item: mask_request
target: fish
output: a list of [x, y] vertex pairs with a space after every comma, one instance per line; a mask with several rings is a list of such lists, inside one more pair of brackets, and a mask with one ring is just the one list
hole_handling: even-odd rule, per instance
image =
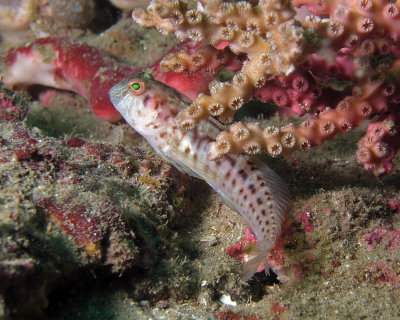
[[207, 156], [209, 145], [224, 128], [217, 120], [211, 118], [189, 131], [179, 128], [175, 121], [177, 114], [191, 104], [190, 100], [177, 90], [153, 79], [146, 71], [123, 80], [109, 90], [110, 100], [126, 121], [135, 131], [142, 135], [160, 156], [166, 161], [178, 169], [194, 177], [205, 180], [220, 196], [224, 201], [226, 205], [241, 216], [247, 226], [257, 239], [257, 244], [250, 253], [248, 258], [243, 267], [243, 278], [246, 282], [252, 277], [262, 263], [266, 262], [266, 258], [280, 233], [284, 216], [290, 205], [290, 198], [285, 182], [271, 169], [265, 163], [245, 155], [225, 155], [217, 160], [209, 160]]

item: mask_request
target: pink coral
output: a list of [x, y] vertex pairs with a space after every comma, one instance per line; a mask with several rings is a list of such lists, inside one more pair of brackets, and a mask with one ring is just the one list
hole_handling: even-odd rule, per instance
[[[122, 119], [110, 101], [108, 93], [110, 88], [124, 78], [142, 71], [145, 67], [133, 67], [120, 63], [109, 57], [103, 52], [91, 46], [74, 42], [64, 38], [46, 38], [37, 40], [29, 45], [14, 49], [9, 51], [5, 59], [8, 69], [7, 75], [4, 80], [6, 85], [10, 87], [24, 87], [37, 84], [75, 92], [81, 95], [87, 99], [95, 115], [103, 119], [113, 122]], [[193, 100], [198, 94], [207, 90], [207, 85], [218, 70], [199, 70], [190, 74], [183, 73], [165, 72], [161, 70], [160, 61], [153, 65], [153, 75], [155, 79], [176, 88]], [[183, 50], [194, 51], [202, 44], [188, 41], [174, 47], [170, 52], [178, 52]], [[224, 64], [234, 70], [240, 63], [235, 60]], [[49, 96], [44, 96], [48, 101]], [[193, 83], [198, 84], [193, 87]]]
[[55, 87], [61, 89], [74, 91], [84, 96], [89, 102], [94, 112], [99, 117], [111, 121], [116, 121], [120, 119], [120, 115], [114, 108], [109, 100], [108, 89], [117, 82], [124, 78], [137, 72], [139, 68], [133, 68], [126, 65], [120, 64], [108, 57], [102, 52], [90, 46], [73, 43], [65, 39], [59, 39], [48, 38], [38, 40], [28, 46], [13, 50], [9, 52], [5, 59], [8, 69], [8, 73], [5, 79], [5, 83], [9, 86], [38, 84]]
[[[228, 16], [222, 3], [206, 4], [202, 11], [177, 6], [178, 2], [166, 2], [164, 15], [159, 2], [153, 0], [148, 11], [139, 9], [133, 14], [135, 21], [144, 26], [157, 26], [162, 32], [174, 32], [182, 39], [193, 39], [180, 44], [153, 67], [154, 78], [174, 87], [194, 100], [196, 105], [201, 105], [203, 119], [213, 114], [225, 122], [231, 121], [236, 110], [251, 98], [272, 102], [279, 106], [278, 112], [283, 114], [292, 112], [309, 116], [300, 126], [290, 125], [280, 128], [269, 127], [264, 129], [255, 125], [232, 125], [229, 132], [223, 132], [210, 147], [209, 158], [215, 159], [225, 154], [251, 153], [264, 150], [273, 156], [288, 155], [297, 150], [303, 150], [319, 145], [341, 133], [346, 133], [375, 115], [380, 114], [385, 135], [376, 137], [376, 130], [368, 129], [366, 136], [360, 141], [357, 160], [376, 174], [387, 173], [393, 168], [392, 160], [399, 147], [398, 118], [399, 93], [397, 89], [399, 69], [398, 33], [394, 27], [398, 22], [398, 4], [385, 5], [380, 1], [373, 1], [364, 9], [355, 3], [306, 1], [292, 1], [296, 7], [307, 6], [309, 11], [299, 17], [302, 27], [291, 25], [295, 10], [283, 4], [278, 11], [262, 1], [258, 4], [246, 3], [229, 6], [238, 30], [231, 34], [224, 24]], [[94, 48], [60, 39], [45, 39], [10, 52], [6, 60], [9, 67], [6, 82], [10, 85], [40, 83], [78, 92], [87, 98], [95, 113], [101, 118], [116, 122], [120, 118], [111, 105], [106, 93], [111, 85], [124, 76], [143, 70], [116, 63]], [[282, 42], [295, 49], [291, 58], [285, 62], [278, 59], [281, 49], [272, 51], [267, 43], [276, 36], [274, 47], [279, 47]], [[211, 81], [221, 66], [237, 73], [230, 84]], [[178, 116], [177, 123], [188, 129], [196, 124], [199, 119], [194, 119], [188, 110]], [[288, 27], [275, 29], [259, 20], [265, 15], [270, 19], [281, 19], [280, 23]], [[197, 24], [200, 16], [219, 17], [193, 29], [188, 26], [192, 23]], [[245, 28], [253, 28], [260, 37], [259, 41], [251, 41]], [[38, 67], [30, 70], [30, 75], [20, 73], [26, 65]], [[355, 16], [357, 27], [353, 29], [348, 16]], [[187, 14], [186, 18], [174, 20], [174, 13]], [[264, 39], [260, 29], [269, 31], [270, 38]], [[265, 65], [260, 69], [254, 61], [261, 58]], [[214, 38], [209, 31], [213, 28], [221, 31]], [[238, 135], [236, 130], [247, 130], [249, 135]], [[296, 58], [300, 50], [303, 50], [301, 57]], [[92, 61], [88, 65], [84, 63], [85, 59]], [[37, 50], [41, 46], [47, 50]], [[330, 16], [324, 20], [326, 13]]]
[[365, 136], [358, 142], [357, 160], [364, 165], [365, 169], [371, 169], [379, 173], [389, 173], [393, 167], [393, 159], [395, 155], [400, 147], [400, 140], [397, 135], [397, 129], [396, 125], [399, 119], [399, 114], [396, 112], [385, 116], [385, 120], [371, 123], [368, 127]]
[[[400, 35], [396, 27], [399, 23], [398, 4], [386, 4], [382, 1], [329, 1], [297, 0], [292, 2], [295, 8], [305, 7], [298, 16], [302, 29], [297, 29], [297, 25], [291, 25], [295, 10], [285, 2], [268, 1], [229, 3], [218, 1], [203, 3], [199, 0], [197, 9], [190, 8], [178, 1], [161, 2], [153, 0], [146, 10], [138, 9], [133, 12], [133, 19], [142, 27], [155, 27], [163, 33], [174, 33], [180, 39], [208, 42], [210, 50], [215, 50], [214, 58], [224, 48], [241, 57], [244, 62], [240, 71], [235, 74], [231, 82], [211, 82], [209, 92], [198, 96], [187, 110], [180, 112], [176, 119], [178, 126], [190, 131], [199, 121], [215, 115], [223, 123], [233, 122], [235, 111], [252, 98], [275, 103], [283, 114], [291, 111], [300, 115], [310, 114], [300, 126], [290, 124], [281, 128], [270, 127], [262, 128], [257, 124], [232, 124], [229, 129], [216, 137], [215, 142], [210, 144], [209, 159], [214, 160], [225, 154], [256, 153], [262, 150], [273, 156], [288, 155], [296, 151], [319, 145], [341, 133], [346, 133], [377, 114], [387, 121], [394, 117], [392, 129], [387, 132], [387, 141], [375, 141], [369, 137], [360, 142], [360, 150], [357, 155], [359, 162], [376, 174], [388, 173], [392, 166], [391, 160], [398, 147], [399, 135], [396, 130], [398, 106], [399, 43]], [[198, 51], [194, 54], [178, 53], [165, 58], [164, 63], [177, 73], [190, 72], [199, 62], [210, 61], [211, 57]], [[301, 57], [296, 55], [301, 50]]]

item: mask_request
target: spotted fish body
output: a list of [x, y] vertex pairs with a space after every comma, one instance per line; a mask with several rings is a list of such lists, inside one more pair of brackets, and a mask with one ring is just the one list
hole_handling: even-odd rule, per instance
[[221, 130], [217, 122], [211, 121], [203, 124], [191, 131], [185, 131], [177, 127], [174, 119], [178, 112], [187, 107], [191, 102], [176, 90], [154, 80], [143, 74], [139, 74], [131, 78], [125, 79], [110, 90], [110, 98], [116, 108], [130, 125], [150, 143], [158, 154], [167, 161], [179, 169], [191, 175], [205, 180], [224, 200], [227, 205], [239, 214], [256, 237], [258, 242], [244, 266], [244, 280], [250, 279], [264, 260], [279, 234], [283, 216], [289, 206], [290, 200], [284, 183], [267, 165], [251, 160], [245, 155], [235, 156], [227, 155], [216, 161], [207, 160], [207, 155], [209, 144]]

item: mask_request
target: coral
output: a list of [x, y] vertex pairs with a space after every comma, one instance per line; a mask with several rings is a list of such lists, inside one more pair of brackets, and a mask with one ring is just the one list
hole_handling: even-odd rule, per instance
[[[357, 159], [366, 168], [378, 174], [391, 172], [393, 166], [392, 160], [399, 147], [397, 127], [398, 119], [398, 94], [397, 90], [399, 69], [396, 29], [387, 23], [388, 18], [397, 21], [396, 4], [383, 8], [381, 3], [371, 4], [375, 10], [361, 9], [353, 4], [348, 5], [337, 3], [321, 8], [310, 3], [294, 2], [296, 6], [307, 5], [314, 15], [298, 16], [302, 25], [295, 24], [295, 9], [290, 5], [277, 1], [261, 1], [257, 5], [243, 1], [237, 4], [213, 1], [200, 10], [179, 2], [151, 2], [147, 10], [137, 8], [133, 14], [135, 21], [145, 27], [155, 27], [163, 33], [174, 33], [181, 40], [190, 38], [199, 44], [183, 44], [177, 47], [158, 64], [154, 65], [154, 78], [174, 87], [194, 100], [193, 104], [177, 116], [177, 123], [188, 130], [212, 114], [224, 122], [232, 121], [235, 111], [252, 98], [275, 103], [282, 113], [292, 112], [310, 116], [299, 126], [289, 124], [281, 128], [270, 126], [263, 128], [256, 124], [234, 123], [227, 132], [222, 132], [210, 146], [209, 159], [216, 159], [227, 153], [236, 154], [242, 153], [253, 154], [263, 150], [273, 156], [288, 155], [297, 150], [305, 150], [313, 146], [318, 146], [339, 133], [346, 133], [377, 114], [382, 114], [380, 121], [369, 127], [365, 136], [358, 144]], [[9, 76], [5, 80], [8, 86], [38, 83], [75, 91], [85, 96], [98, 116], [111, 121], [119, 120], [119, 115], [109, 104], [105, 92], [120, 79], [139, 70], [110, 60], [95, 49], [61, 39], [45, 39], [25, 48], [10, 52], [7, 58]], [[231, 82], [210, 81], [223, 66], [236, 73]], [[371, 31], [362, 28], [351, 31], [348, 24], [348, 16], [354, 16], [361, 26], [370, 20], [375, 29]], [[30, 73], [31, 78], [21, 73], [20, 66], [37, 65]], [[73, 72], [82, 69], [84, 58], [91, 56], [92, 64], [84, 72]], [[43, 52], [35, 51], [35, 45], [48, 48]], [[325, 13], [333, 16], [329, 19], [320, 20]], [[199, 84], [194, 89], [191, 80]], [[382, 10], [388, 10], [390, 18]], [[51, 56], [54, 52], [62, 57]], [[333, 40], [324, 42], [325, 37]], [[48, 76], [42, 78], [42, 71]]]
[[[230, 49], [236, 54], [247, 54], [248, 58], [239, 73], [235, 75], [232, 83], [213, 83], [210, 88], [211, 95], [200, 95], [189, 108], [177, 116], [177, 124], [186, 129], [192, 129], [201, 119], [207, 119], [210, 115], [217, 116], [223, 122], [227, 123], [231, 122], [235, 111], [251, 98], [251, 93], [254, 88], [262, 87], [268, 77], [277, 74], [288, 74], [293, 70], [295, 61], [300, 57], [303, 38], [301, 37], [302, 29], [294, 25], [294, 19], [295, 12], [289, 5], [279, 1], [273, 2], [262, 1], [258, 7], [258, 11], [253, 10], [251, 3], [243, 1], [237, 4], [214, 1], [205, 5], [204, 10], [190, 9], [183, 2], [169, 1], [162, 3], [154, 1], [148, 6], [148, 10], [136, 9], [133, 14], [135, 21], [144, 27], [155, 27], [163, 33], [174, 33], [181, 40], [189, 38], [195, 41], [205, 41], [217, 46], [226, 41]], [[171, 60], [171, 68], [177, 72], [185, 71], [181, 57], [175, 55], [175, 59]], [[206, 55], [198, 51], [191, 63], [203, 66], [208, 59]], [[278, 55], [274, 53], [284, 51], [285, 55]]]
[[[112, 59], [108, 57], [102, 52], [90, 46], [73, 43], [65, 39], [59, 39], [45, 38], [37, 41], [28, 46], [9, 51], [5, 59], [8, 68], [8, 72], [4, 80], [7, 86], [40, 84], [55, 87], [61, 89], [74, 91], [84, 96], [88, 101], [96, 115], [101, 118], [110, 121], [118, 121], [120, 117], [119, 113], [113, 107], [109, 99], [108, 93], [108, 89], [117, 82], [124, 78], [137, 72], [139, 68], [134, 68], [123, 64], [119, 64]], [[86, 59], [91, 60], [89, 65]]]
[[385, 120], [374, 122], [369, 124], [365, 135], [358, 143], [357, 160], [367, 169], [371, 169], [378, 173], [390, 172], [393, 168], [393, 164], [392, 160], [400, 147], [400, 141], [397, 137], [397, 129], [396, 125], [399, 119], [399, 114], [392, 114], [385, 116]]
[[293, 0], [292, 2], [297, 8], [305, 4], [309, 11], [313, 13], [315, 17], [323, 15], [329, 15], [327, 26], [326, 34], [334, 42], [338, 42], [338, 45], [348, 47], [350, 39], [354, 42], [366, 39], [374, 39], [375, 36], [381, 37], [383, 34], [390, 41], [398, 42], [399, 38], [399, 19], [398, 21], [399, 9], [397, 3], [389, 3], [380, 0], [354, 1], [347, 3], [344, 1], [327, 1], [322, 4], [314, 1]]
[[[161, 64], [176, 72], [189, 72], [194, 68], [201, 68], [224, 48], [229, 48], [233, 54], [244, 56], [243, 66], [233, 77], [231, 82], [211, 82], [209, 93], [199, 95], [189, 107], [177, 116], [177, 125], [189, 130], [199, 122], [213, 116], [226, 123], [231, 122], [236, 110], [252, 98], [267, 102], [272, 102], [281, 108], [291, 108], [292, 112], [310, 116], [299, 126], [289, 124], [281, 128], [270, 126], [263, 128], [256, 123], [236, 123], [231, 125], [229, 131], [222, 132], [210, 146], [209, 158], [215, 160], [226, 154], [254, 154], [263, 150], [273, 156], [288, 155], [298, 150], [305, 150], [313, 146], [318, 146], [339, 133], [346, 133], [377, 114], [381, 114], [384, 124], [379, 133], [370, 129], [359, 144], [358, 161], [376, 174], [389, 173], [392, 167], [392, 159], [398, 148], [398, 108], [399, 58], [397, 25], [399, 8], [396, 3], [386, 5], [380, 1], [364, 1], [359, 3], [298, 1], [290, 3], [278, 0], [253, 2], [241, 1], [237, 3], [216, 0], [194, 7], [179, 1], [152, 1], [146, 10], [136, 9], [133, 14], [134, 19], [140, 26], [157, 28], [161, 33], [173, 33], [181, 40], [189, 38], [196, 41], [204, 41], [212, 46], [205, 53], [199, 50], [189, 55], [181, 52], [165, 58]], [[307, 8], [296, 16], [296, 9], [303, 5]], [[357, 28], [351, 28], [355, 20]]]
[[[133, 67], [116, 61], [97, 48], [84, 44], [73, 42], [65, 38], [43, 38], [35, 41], [29, 45], [10, 50], [5, 58], [7, 72], [3, 82], [9, 87], [26, 87], [37, 84], [75, 92], [86, 98], [95, 115], [111, 122], [115, 122], [121, 119], [121, 115], [116, 111], [109, 98], [108, 92], [110, 88], [124, 78], [146, 69], [146, 67]], [[163, 71], [159, 61], [152, 66], [154, 78], [168, 85], [176, 88], [193, 100], [198, 94], [205, 91], [207, 84], [218, 70], [199, 70], [189, 75]], [[202, 45], [191, 41], [187, 41], [174, 47], [168, 55], [186, 50], [192, 52]], [[232, 61], [226, 61], [226, 65], [232, 70], [236, 69], [239, 62], [233, 58]], [[86, 63], [90, 59], [90, 64]], [[192, 85], [197, 82], [197, 86]]]

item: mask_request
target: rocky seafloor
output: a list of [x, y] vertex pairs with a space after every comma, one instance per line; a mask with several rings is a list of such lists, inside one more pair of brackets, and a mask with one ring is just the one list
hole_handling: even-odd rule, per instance
[[[94, 117], [83, 97], [64, 91], [52, 91], [51, 100], [45, 108], [37, 97], [48, 89], [35, 87], [26, 92], [1, 89], [0, 98], [2, 109], [0, 127], [0, 319], [316, 319], [400, 319], [400, 176], [398, 158], [390, 175], [379, 178], [359, 167], [355, 155], [356, 143], [362, 135], [362, 130], [355, 130], [315, 149], [283, 159], [263, 158], [288, 184], [293, 203], [285, 221], [279, 244], [272, 254], [282, 268], [267, 276], [262, 271], [246, 284], [241, 281], [241, 263], [225, 253], [244, 237], [244, 224], [205, 183], [181, 173], [161, 160], [143, 139], [124, 123], [111, 124]], [[44, 33], [54, 36], [67, 36], [97, 47], [123, 62], [138, 66], [152, 64], [176, 42], [157, 33], [140, 28], [123, 12], [97, 1], [97, 19], [88, 25], [71, 26], [57, 23], [57, 19], [36, 20], [27, 31], [12, 43], [8, 39], [0, 43], [2, 57], [12, 46], [19, 45]], [[273, 118], [260, 121], [286, 123], [288, 119]]]

